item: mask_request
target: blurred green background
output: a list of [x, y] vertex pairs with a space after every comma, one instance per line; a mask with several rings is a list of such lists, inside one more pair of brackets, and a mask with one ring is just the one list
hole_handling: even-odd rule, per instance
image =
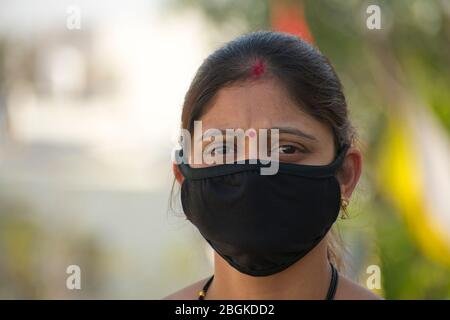
[[[116, 1], [1, 1], [0, 26], [0, 298], [141, 298], [158, 299], [212, 273], [211, 251], [181, 213], [167, 210], [172, 179], [170, 152], [176, 140], [182, 100], [197, 67], [211, 51], [242, 33], [263, 29], [290, 31], [311, 41], [330, 59], [343, 83], [353, 122], [358, 132], [358, 144], [364, 155], [364, 175], [349, 208], [350, 219], [339, 221], [338, 226], [348, 248], [347, 275], [366, 287], [369, 266], [378, 265], [381, 271], [381, 288], [372, 290], [388, 299], [450, 299], [450, 0], [349, 1], [323, 0], [296, 1], [224, 0]], [[72, 264], [80, 265], [82, 272], [82, 290], [66, 289], [66, 267]], [[376, 4], [381, 10], [381, 30], [367, 28], [368, 6]], [[66, 20], [71, 14], [70, 5], [80, 9], [81, 29], [67, 29]]]

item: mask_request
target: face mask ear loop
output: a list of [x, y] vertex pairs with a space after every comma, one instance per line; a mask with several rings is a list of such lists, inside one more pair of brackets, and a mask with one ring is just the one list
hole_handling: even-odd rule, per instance
[[342, 165], [342, 164], [344, 160], [348, 150], [351, 147], [347, 144], [344, 144], [340, 149], [337, 157], [336, 160], [337, 161], [339, 162], [339, 166]]
[[339, 150], [337, 155], [333, 162], [328, 165], [329, 169], [336, 173], [343, 164], [347, 151], [348, 150], [350, 146], [346, 144], [344, 144]]
[[185, 179], [187, 178], [186, 171], [186, 167], [190, 168], [190, 166], [186, 160], [184, 156], [183, 149], [178, 149], [174, 151], [174, 156], [175, 162], [180, 170], [181, 173]]

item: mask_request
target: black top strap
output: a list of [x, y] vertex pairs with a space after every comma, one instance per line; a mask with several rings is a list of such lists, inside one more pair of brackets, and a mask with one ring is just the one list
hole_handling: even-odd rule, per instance
[[214, 280], [214, 275], [212, 275], [210, 279], [207, 281], [203, 287], [202, 292], [201, 290], [198, 298], [198, 300], [204, 300], [204, 298], [210, 285], [211, 285], [213, 278]]
[[[337, 289], [338, 281], [338, 273], [336, 269], [333, 264], [330, 263], [331, 268], [332, 270], [330, 283], [327, 294], [325, 299], [328, 300], [333, 300]], [[202, 290], [199, 295], [198, 300], [204, 300], [204, 298], [214, 278], [213, 274], [208, 281], [204, 285]]]
[[330, 263], [332, 270], [331, 278], [329, 288], [327, 293], [326, 300], [333, 300], [337, 289], [338, 281], [338, 273], [336, 269], [333, 264]]

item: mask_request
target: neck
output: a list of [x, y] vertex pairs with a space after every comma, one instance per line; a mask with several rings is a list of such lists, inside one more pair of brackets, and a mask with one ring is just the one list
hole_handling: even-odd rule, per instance
[[221, 299], [225, 300], [240, 299], [245, 300], [249, 299], [256, 300], [289, 299], [324, 299], [329, 287], [331, 276], [331, 269], [327, 257], [326, 243], [323, 241], [318, 245], [304, 257], [288, 268], [283, 271], [273, 275], [262, 277], [254, 277], [241, 273], [232, 267], [215, 252], [215, 262], [214, 279], [206, 295], [206, 299]]

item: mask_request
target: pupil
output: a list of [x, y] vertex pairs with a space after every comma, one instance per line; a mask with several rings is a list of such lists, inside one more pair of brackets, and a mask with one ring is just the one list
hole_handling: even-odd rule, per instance
[[284, 146], [283, 145], [282, 150], [284, 153], [288, 153], [289, 154], [294, 152], [292, 151], [294, 151], [292, 146]]

